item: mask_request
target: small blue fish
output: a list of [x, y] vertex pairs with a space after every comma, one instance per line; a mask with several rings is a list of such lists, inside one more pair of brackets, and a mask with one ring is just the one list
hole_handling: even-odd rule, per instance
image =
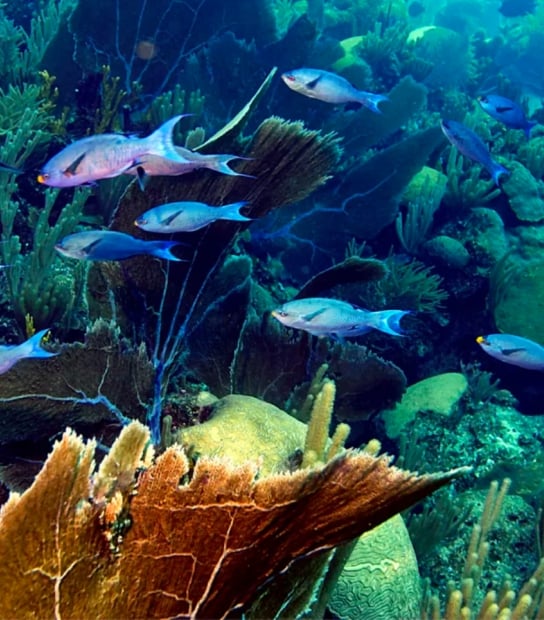
[[49, 330], [45, 329], [36, 333], [30, 338], [24, 342], [18, 345], [0, 345], [0, 375], [11, 369], [16, 363], [23, 359], [30, 358], [49, 358], [58, 354], [50, 352], [43, 349], [40, 344], [43, 338]]
[[410, 312], [401, 310], [369, 311], [340, 300], [328, 298], [306, 298], [288, 302], [273, 311], [271, 315], [284, 325], [292, 328], [304, 330], [315, 336], [354, 337], [362, 335], [373, 329], [392, 335], [398, 336], [402, 334], [400, 323], [401, 318]]
[[525, 112], [519, 104], [505, 97], [494, 94], [479, 96], [478, 101], [483, 110], [496, 120], [513, 129], [519, 129], [523, 130], [527, 138], [530, 138], [531, 131], [538, 123], [535, 121], [529, 121], [526, 117]]
[[137, 255], [150, 255], [167, 260], [176, 261], [182, 260], [174, 255], [171, 251], [172, 247], [182, 245], [172, 241], [149, 241], [140, 239], [124, 233], [106, 230], [90, 230], [76, 233], [66, 236], [55, 245], [55, 249], [64, 256], [85, 260], [122, 260]]
[[281, 77], [285, 84], [292, 90], [308, 97], [334, 104], [348, 104], [347, 107], [365, 107], [376, 113], [382, 113], [378, 106], [382, 101], [388, 101], [388, 97], [359, 90], [354, 87], [344, 78], [338, 75], [324, 70], [309, 68], [300, 68], [284, 73]]
[[147, 211], [136, 219], [135, 224], [140, 228], [150, 232], [165, 233], [192, 232], [204, 227], [218, 220], [226, 220], [244, 222], [252, 220], [241, 214], [240, 209], [249, 203], [243, 201], [222, 206], [211, 206], [205, 203], [197, 202], [177, 202], [164, 204]]
[[526, 369], [537, 370], [544, 370], [544, 347], [530, 339], [510, 334], [497, 333], [484, 336], [480, 336], [475, 340], [487, 354], [503, 362], [521, 367]]
[[488, 148], [478, 135], [470, 129], [461, 123], [450, 120], [442, 120], [441, 125], [442, 131], [450, 142], [465, 156], [472, 160], [481, 164], [491, 175], [496, 185], [499, 185], [499, 179], [501, 175], [509, 175], [510, 171], [494, 160], [492, 158]]

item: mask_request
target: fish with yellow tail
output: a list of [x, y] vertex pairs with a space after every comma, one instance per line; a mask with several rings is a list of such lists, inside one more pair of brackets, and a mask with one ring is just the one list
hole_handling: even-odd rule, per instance
[[476, 341], [487, 354], [503, 362], [527, 369], [534, 370], [544, 371], [544, 347], [541, 345], [529, 339], [516, 335], [501, 333], [496, 333], [483, 336], [477, 336]]
[[47, 351], [41, 347], [41, 342], [49, 330], [45, 329], [36, 333], [30, 338], [24, 342], [18, 345], [0, 345], [0, 374], [5, 373], [21, 360], [29, 358], [49, 358], [58, 354]]
[[103, 134], [86, 137], [67, 146], [45, 164], [37, 178], [39, 183], [53, 187], [72, 187], [95, 182], [101, 179], [113, 178], [139, 166], [146, 156], [156, 156], [166, 158], [178, 164], [186, 163], [186, 159], [177, 152], [173, 143], [172, 134], [175, 126], [184, 115], [178, 115], [167, 121], [149, 136], [141, 138], [119, 134]]
[[316, 297], [294, 300], [286, 303], [271, 312], [272, 316], [285, 326], [305, 331], [316, 336], [328, 336], [336, 338], [355, 337], [362, 335], [374, 329], [390, 335], [402, 336], [403, 332], [400, 325], [400, 320], [410, 311], [398, 310], [370, 311], [337, 299]]

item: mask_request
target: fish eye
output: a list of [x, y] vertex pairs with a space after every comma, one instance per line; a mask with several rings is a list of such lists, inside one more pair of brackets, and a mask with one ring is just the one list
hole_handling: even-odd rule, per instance
[[49, 179], [50, 175], [46, 173], [42, 173], [37, 176], [37, 180], [39, 183], [43, 183]]
[[296, 81], [296, 78], [291, 74], [286, 74], [285, 77], [287, 80], [292, 82]]

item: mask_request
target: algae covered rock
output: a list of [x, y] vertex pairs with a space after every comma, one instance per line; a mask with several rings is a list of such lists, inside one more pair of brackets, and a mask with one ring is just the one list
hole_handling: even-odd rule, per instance
[[511, 174], [502, 184], [503, 189], [509, 200], [510, 207], [520, 221], [527, 222], [536, 222], [544, 219], [544, 183], [534, 178], [528, 169], [518, 162], [513, 161], [508, 164]]
[[329, 602], [329, 607], [340, 620], [401, 620], [420, 617], [421, 590], [417, 559], [407, 529], [401, 516], [397, 515], [359, 538], [340, 576]]
[[544, 261], [530, 261], [517, 264], [505, 265], [494, 286], [495, 290], [491, 300], [494, 320], [498, 331], [514, 334], [533, 340], [544, 345], [544, 329], [542, 319], [542, 308], [544, 304]]
[[470, 261], [470, 255], [462, 243], [456, 239], [445, 235], [438, 235], [424, 244], [424, 248], [428, 254], [439, 262], [449, 267], [460, 269], [464, 268]]
[[250, 461], [259, 461], [259, 470], [263, 475], [278, 470], [288, 462], [290, 456], [298, 450], [303, 450], [306, 431], [306, 425], [273, 405], [253, 397], [241, 395], [230, 395], [218, 400], [213, 407], [211, 418], [202, 424], [183, 429], [179, 432], [178, 441], [194, 454], [211, 456], [228, 457], [234, 464], [241, 465]]
[[467, 378], [462, 373], [444, 373], [430, 377], [410, 386], [400, 402], [392, 409], [384, 411], [381, 415], [387, 435], [393, 439], [399, 437], [407, 424], [414, 420], [419, 411], [431, 411], [448, 417], [455, 411], [460, 400], [468, 388]]

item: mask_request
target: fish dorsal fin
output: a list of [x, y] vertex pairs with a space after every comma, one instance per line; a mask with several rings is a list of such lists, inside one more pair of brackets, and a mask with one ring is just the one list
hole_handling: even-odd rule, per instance
[[511, 111], [514, 109], [512, 106], [499, 106], [495, 109], [499, 113], [503, 113]]
[[62, 173], [66, 176], [71, 176], [75, 175], [78, 167], [86, 156], [86, 153], [84, 152], [75, 159]]
[[322, 307], [314, 311], [303, 316], [303, 320], [309, 322], [326, 311], [326, 307]]
[[311, 90], [313, 90], [317, 85], [321, 79], [322, 77], [322, 75], [320, 75], [318, 76], [312, 80], [306, 83], [306, 87]]
[[170, 215], [166, 218], [163, 221], [164, 224], [168, 225], [172, 224], [177, 217], [183, 212], [183, 209], [179, 209], [174, 213]]
[[526, 349], [522, 347], [517, 347], [519, 348], [509, 348], [501, 349], [501, 353], [506, 356], [510, 356], [520, 352], [522, 352], [526, 351]]
[[349, 304], [352, 309], [365, 312], [369, 312], [369, 310], [360, 306], [356, 304], [351, 303]]

